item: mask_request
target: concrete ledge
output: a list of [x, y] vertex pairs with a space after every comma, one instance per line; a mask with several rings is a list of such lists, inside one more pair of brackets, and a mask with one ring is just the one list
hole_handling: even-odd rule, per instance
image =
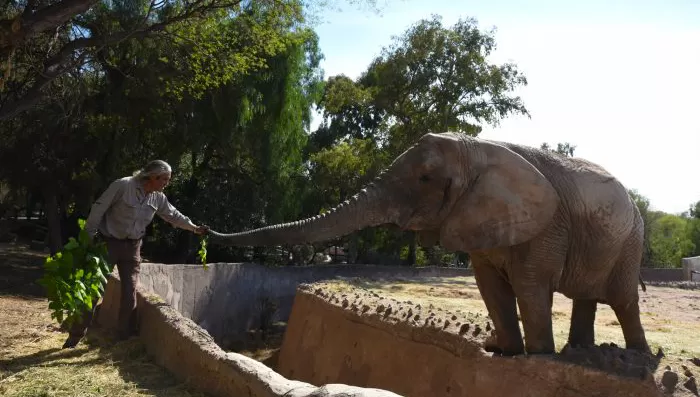
[[336, 382], [386, 389], [412, 397], [465, 397], [469, 396], [576, 397], [592, 396], [639, 397], [662, 397], [652, 374], [659, 363], [653, 356], [608, 346], [574, 349], [548, 357], [495, 357], [483, 350], [483, 344], [490, 336], [491, 327], [485, 318], [422, 307], [408, 301], [399, 301], [357, 288], [350, 291], [338, 292], [332, 284], [316, 283], [298, 288], [279, 359], [279, 370], [282, 375], [313, 383]]
[[682, 258], [682, 268], [684, 280], [694, 281], [695, 280], [700, 280], [700, 263], [700, 256], [694, 257]]
[[305, 283], [342, 278], [380, 279], [447, 277], [469, 276], [473, 274], [471, 270], [459, 268], [383, 266], [356, 264], [350, 265], [288, 266], [266, 266], [254, 263], [210, 263], [207, 271], [198, 265], [142, 263], [138, 282], [142, 290], [159, 295], [173, 308], [205, 329], [224, 349], [235, 348], [237, 342], [247, 339], [247, 330], [259, 328], [261, 315], [269, 301], [276, 306], [274, 321], [287, 321], [298, 285]]
[[[270, 397], [401, 397], [394, 393], [377, 389], [355, 387], [342, 384], [330, 384], [319, 387], [303, 382], [286, 379], [258, 361], [236, 353], [226, 353], [217, 345], [211, 335], [191, 320], [186, 318], [156, 295], [146, 293], [139, 288], [137, 295], [139, 326], [139, 337], [152, 359], [194, 388], [215, 396], [228, 397], [235, 396]], [[98, 323], [105, 328], [114, 328], [117, 323], [120, 294], [120, 281], [116, 275], [110, 275], [97, 319]]]
[[646, 281], [655, 282], [668, 282], [689, 280], [689, 278], [685, 278], [684, 274], [684, 270], [680, 268], [641, 268], [640, 270], [642, 279], [646, 282]]

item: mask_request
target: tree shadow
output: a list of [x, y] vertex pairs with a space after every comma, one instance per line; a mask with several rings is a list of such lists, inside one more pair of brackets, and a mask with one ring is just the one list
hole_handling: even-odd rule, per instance
[[31, 298], [45, 297], [45, 291], [36, 281], [43, 276], [43, 264], [47, 255], [43, 252], [31, 250], [27, 245], [16, 243], [2, 243], [0, 246], [0, 296], [5, 295], [10, 295]]
[[[86, 368], [91, 371], [93, 366], [105, 366], [116, 367], [120, 377], [128, 384], [133, 384], [142, 392], [148, 395], [159, 397], [187, 396], [202, 397], [207, 395], [188, 387], [183, 381], [179, 380], [165, 369], [152, 362], [147, 353], [145, 347], [137, 337], [124, 341], [118, 341], [110, 334], [99, 328], [90, 330], [86, 336], [75, 349], [62, 349], [58, 347], [53, 347], [23, 356], [0, 360], [0, 367], [9, 377], [26, 369], [37, 367], [47, 368], [58, 367], [66, 367], [66, 371], [77, 370]], [[88, 357], [82, 360], [78, 359], [84, 355]]]

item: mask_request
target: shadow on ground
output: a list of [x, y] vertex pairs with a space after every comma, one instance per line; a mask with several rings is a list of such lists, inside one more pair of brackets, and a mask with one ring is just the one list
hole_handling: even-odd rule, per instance
[[43, 264], [47, 254], [37, 251], [29, 250], [28, 246], [22, 244], [8, 243], [0, 243], [0, 296], [4, 295], [8, 295], [32, 297], [45, 297], [45, 293], [42, 287], [37, 284], [37, 280], [43, 275]]
[[[35, 388], [37, 395], [43, 395], [45, 390], [56, 390], [70, 395], [81, 394], [91, 395], [96, 392], [111, 395], [129, 396], [134, 395], [163, 396], [206, 396], [190, 389], [162, 368], [151, 362], [144, 347], [138, 339], [134, 338], [127, 341], [114, 342], [111, 337], [98, 330], [90, 332], [85, 340], [75, 349], [48, 348], [24, 355], [18, 355], [10, 359], [0, 359], [0, 394], [17, 395], [35, 395], [31, 389]], [[84, 388], [81, 384], [83, 378], [92, 378]], [[19, 383], [13, 387], [12, 383]]]
[[142, 396], [201, 397], [205, 395], [189, 388], [163, 368], [150, 361], [145, 348], [137, 338], [116, 343], [112, 335], [97, 327], [91, 329], [85, 339], [74, 349], [60, 349], [67, 335], [51, 320], [43, 288], [35, 283], [42, 275], [42, 267], [46, 254], [28, 249], [27, 245], [8, 243], [0, 245], [0, 344], [0, 395], [21, 397], [32, 396], [50, 396], [99, 395], [130, 397]]

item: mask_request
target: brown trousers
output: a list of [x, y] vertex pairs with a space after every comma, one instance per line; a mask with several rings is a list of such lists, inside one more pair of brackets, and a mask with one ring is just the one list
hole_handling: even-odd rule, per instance
[[[106, 240], [109, 259], [111, 263], [115, 264], [117, 268], [121, 282], [121, 297], [119, 309], [118, 328], [119, 338], [126, 338], [136, 333], [136, 288], [137, 280], [140, 269], [141, 257], [140, 252], [141, 250], [142, 240], [122, 240], [107, 238]], [[98, 302], [94, 302], [92, 310], [84, 313], [82, 320], [74, 323], [69, 332], [70, 336], [80, 337], [84, 336], [92, 322], [95, 310], [95, 304]]]

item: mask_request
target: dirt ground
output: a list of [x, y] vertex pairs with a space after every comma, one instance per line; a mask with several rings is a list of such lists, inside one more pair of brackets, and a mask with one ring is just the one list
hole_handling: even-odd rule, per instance
[[[645, 293], [640, 290], [640, 310], [648, 342], [655, 353], [660, 347], [669, 359], [691, 356], [700, 358], [700, 290], [694, 290], [648, 285]], [[363, 280], [354, 280], [351, 284], [401, 300], [408, 299], [447, 310], [472, 312], [487, 315], [487, 310], [480, 296], [474, 277], [458, 277], [454, 278], [426, 278], [422, 280], [402, 280], [387, 282], [381, 281], [371, 282]], [[613, 311], [608, 305], [599, 304], [595, 322], [596, 343], [613, 343], [624, 347], [624, 336]], [[555, 342], [558, 351], [564, 346], [568, 335], [572, 301], [557, 292], [554, 296], [553, 311], [553, 322]]]
[[[625, 346], [622, 332], [613, 311], [606, 305], [598, 305], [595, 328], [597, 348], [577, 349], [564, 348], [568, 334], [572, 301], [560, 294], [555, 294], [553, 306], [553, 322], [556, 348], [561, 354], [553, 355], [554, 359], [599, 369], [627, 377], [645, 378], [652, 376], [659, 388], [674, 396], [699, 395], [695, 378], [700, 372], [700, 290], [699, 286], [686, 283], [681, 288], [647, 285], [647, 292], [640, 291], [641, 319], [654, 355], [647, 355], [621, 349]], [[434, 313], [448, 314], [453, 318], [471, 318], [486, 322], [485, 330], [492, 330], [485, 305], [481, 299], [474, 277], [456, 277], [452, 278], [431, 278], [383, 281], [371, 281], [356, 279], [332, 282], [324, 286], [337, 296], [374, 296], [392, 300], [399, 308], [409, 306], [427, 308]], [[444, 330], [452, 333], [456, 331], [451, 324], [449, 329], [445, 320]], [[482, 345], [490, 338], [482, 332], [483, 341], [477, 342]], [[399, 313], [392, 313], [398, 322], [406, 321], [399, 319]], [[433, 322], [439, 325], [440, 314]], [[425, 318], [425, 312], [418, 317]]]
[[142, 345], [134, 338], [124, 342], [115, 343], [110, 336], [98, 329], [91, 330], [85, 342], [74, 349], [61, 350], [61, 347], [67, 335], [59, 330], [56, 323], [52, 320], [41, 287], [34, 283], [41, 275], [41, 268], [45, 254], [30, 250], [24, 245], [0, 244], [0, 339], [0, 395], [9, 397], [88, 396], [158, 396], [179, 397], [204, 395], [188, 388], [160, 367], [149, 361]]
[[[17, 244], [0, 244], [0, 325], [0, 396], [198, 396], [202, 394], [189, 389], [163, 369], [149, 361], [142, 345], [135, 339], [115, 344], [109, 336], [97, 327], [90, 332], [86, 341], [73, 350], [60, 350], [66, 336], [51, 319], [42, 290], [35, 282], [40, 276], [45, 253], [28, 250], [27, 246]], [[700, 366], [700, 290], [683, 289], [648, 285], [646, 293], [640, 291], [642, 318], [650, 344], [655, 352], [662, 347], [664, 355], [654, 376], [659, 380], [667, 365], [682, 376], [684, 366], [698, 374]], [[349, 280], [347, 287], [358, 287], [400, 300], [406, 300], [447, 311], [487, 315], [473, 277], [436, 279], [384, 281]], [[596, 343], [613, 343], [624, 347], [623, 335], [612, 310], [607, 305], [599, 305], [596, 321]], [[241, 353], [251, 356], [274, 368], [283, 334], [275, 334], [265, 341], [251, 335], [256, 342], [248, 345]], [[553, 315], [555, 340], [558, 350], [564, 346], [568, 332], [571, 301], [556, 293], [554, 300]]]

